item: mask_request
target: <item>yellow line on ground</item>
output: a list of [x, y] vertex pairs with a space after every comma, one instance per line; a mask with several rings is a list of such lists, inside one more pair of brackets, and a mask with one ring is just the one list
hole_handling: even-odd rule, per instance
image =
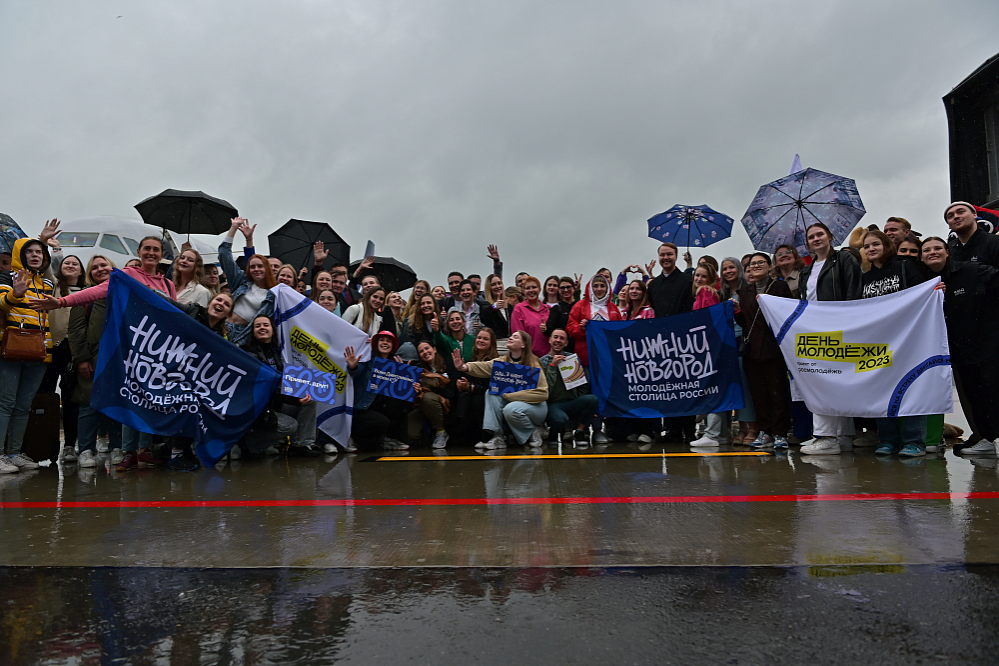
[[712, 452], [698, 453], [689, 452], [685, 453], [638, 453], [616, 454], [570, 454], [560, 455], [556, 454], [518, 455], [432, 456], [397, 456], [378, 457], [376, 461], [447, 461], [476, 460], [505, 460], [538, 459], [596, 458], [651, 458], [674, 457], [721, 457], [744, 456], [768, 456], [773, 454], [766, 452]]

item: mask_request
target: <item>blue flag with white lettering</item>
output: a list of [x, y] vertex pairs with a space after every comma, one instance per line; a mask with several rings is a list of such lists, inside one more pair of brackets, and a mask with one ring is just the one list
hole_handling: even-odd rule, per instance
[[654, 319], [604, 322], [590, 321], [586, 328], [590, 367], [591, 392], [598, 397], [598, 414], [607, 417], [651, 418], [684, 416], [738, 409], [744, 407], [733, 318], [733, 303], [727, 302], [680, 315]]
[[538, 387], [540, 376], [540, 368], [512, 363], [497, 361], [493, 361], [492, 370], [489, 384], [488, 393], [492, 395], [504, 395], [510, 393], [534, 389]]
[[267, 405], [280, 380], [276, 372], [215, 333], [125, 273], [116, 269], [110, 277], [104, 326], [95, 373], [91, 405], [114, 420], [140, 431], [167, 436], [189, 437], [194, 440], [196, 453], [205, 466], [214, 465], [238, 441]]
[[423, 371], [421, 367], [396, 362], [381, 358], [375, 358], [373, 362], [371, 377], [368, 390], [373, 393], [411, 402], [415, 401], [415, 391], [414, 384], [419, 382]]

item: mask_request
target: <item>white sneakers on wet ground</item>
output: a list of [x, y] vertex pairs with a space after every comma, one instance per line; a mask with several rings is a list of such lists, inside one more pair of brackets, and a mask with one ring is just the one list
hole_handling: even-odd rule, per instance
[[443, 430], [437, 432], [433, 441], [432, 446], [433, 449], [440, 449], [445, 448], [448, 440], [449, 436], [447, 432]]
[[20, 471], [16, 464], [15, 466], [8, 456], [0, 454], [0, 474], [6, 474], [17, 473]]
[[836, 437], [817, 437], [812, 443], [804, 445], [800, 448], [800, 454], [806, 454], [838, 455], [841, 452], [840, 443]]
[[545, 430], [542, 426], [537, 426], [534, 430], [525, 445], [530, 448], [538, 448], [542, 447], [544, 442]]
[[973, 446], [967, 446], [961, 449], [960, 454], [979, 455], [999, 455], [999, 444], [994, 443], [986, 439], [982, 439]]
[[111, 451], [110, 461], [109, 461], [111, 465], [116, 465], [122, 462], [124, 457], [122, 450], [120, 448], [116, 448]]
[[75, 447], [66, 446], [62, 448], [60, 454], [60, 459], [65, 462], [73, 462], [77, 461], [77, 457]]
[[23, 470], [30, 469], [36, 469], [40, 466], [29, 457], [22, 453], [17, 454], [9, 457], [10, 463]]
[[698, 439], [690, 442], [690, 447], [720, 447], [720, 442], [711, 438], [705, 435]]
[[475, 445], [475, 448], [481, 448], [487, 450], [492, 450], [506, 448], [506, 442], [504, 436], [501, 434], [496, 434], [490, 439], [484, 442], [480, 442]]
[[107, 435], [98, 436], [96, 440], [96, 448], [98, 453], [107, 453], [109, 449], [109, 439]]
[[94, 452], [88, 449], [83, 451], [79, 454], [78, 463], [81, 468], [87, 468], [96, 467], [97, 463]]
[[383, 448], [387, 450], [408, 450], [410, 446], [399, 441], [391, 438], [385, 438], [383, 444]]
[[611, 440], [601, 431], [596, 431], [592, 437], [592, 443], [596, 445], [604, 444], [608, 444]]
[[331, 442], [324, 445], [324, 452], [327, 454], [336, 454], [338, 451], [337, 446]]

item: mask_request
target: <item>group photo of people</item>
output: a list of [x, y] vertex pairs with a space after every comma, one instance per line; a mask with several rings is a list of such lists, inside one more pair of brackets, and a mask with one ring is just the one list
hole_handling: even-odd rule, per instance
[[[158, 467], [187, 472], [200, 468], [189, 438], [154, 435], [117, 422], [91, 405], [110, 275], [117, 267], [203, 325], [203, 336], [219, 336], [280, 373], [284, 364], [275, 316], [274, 286], [283, 284], [368, 335], [371, 355], [349, 346], [345, 357], [353, 387], [351, 436], [337, 442], [317, 427], [316, 404], [308, 395], [296, 399], [278, 391], [228, 456], [245, 460], [271, 455], [308, 456], [427, 447], [444, 456], [448, 447], [471, 447], [485, 453], [516, 446], [540, 453], [547, 445], [599, 449], [624, 441], [648, 451], [655, 443], [712, 449], [724, 445], [770, 450], [799, 446], [803, 455], [830, 455], [870, 446], [878, 456], [919, 457], [942, 450], [946, 438], [964, 434], [938, 414], [870, 419], [827, 414], [792, 399], [787, 364], [757, 300], [761, 295], [804, 301], [849, 301], [885, 296], [939, 277], [956, 390], [971, 432], [959, 446], [962, 454], [995, 456], [999, 444], [999, 239], [971, 203], [953, 202], [943, 212], [951, 237], [923, 236], [902, 217], [889, 217], [882, 225], [858, 226], [839, 249], [828, 226], [818, 220], [805, 229], [807, 254], [790, 244], [738, 257], [694, 256], [671, 242], [660, 243], [655, 260], [643, 257], [619, 270], [603, 267], [571, 275], [548, 274], [541, 265], [509, 276], [495, 244], [484, 249], [491, 273], [465, 275], [457, 271], [416, 279], [408, 294], [383, 288], [369, 256], [353, 269], [339, 262], [327, 267], [329, 251], [318, 241], [312, 249], [313, 266], [295, 266], [256, 252], [251, 222], [237, 216], [218, 246], [218, 264], [210, 264], [188, 243], [172, 262], [164, 260], [164, 239], [151, 234], [140, 241], [136, 258], [119, 267], [108, 256], [94, 255], [85, 262], [60, 248], [58, 220], [47, 221], [35, 237], [17, 239], [10, 254], [0, 256], [0, 306], [6, 319], [0, 373], [0, 426], [7, 437], [0, 473], [9, 474], [39, 466], [22, 448], [30, 409], [38, 392], [61, 394], [61, 462], [86, 468], [104, 464], [120, 472]], [[568, 388], [558, 366], [573, 354], [589, 377], [587, 326], [592, 323], [666, 318], [732, 301], [744, 406], [736, 410], [655, 418], [603, 417], [588, 381]], [[419, 367], [421, 372], [411, 402], [371, 391], [372, 365], [379, 358]], [[496, 361], [539, 369], [537, 387], [498, 395], [489, 391], [489, 379]]]

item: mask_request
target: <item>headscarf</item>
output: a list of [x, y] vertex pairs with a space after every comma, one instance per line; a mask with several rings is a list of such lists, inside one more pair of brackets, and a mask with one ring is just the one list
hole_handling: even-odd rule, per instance
[[[611, 291], [609, 283], [604, 275], [596, 274], [587, 285], [586, 292], [590, 302], [590, 318], [595, 319], [600, 318], [605, 321], [609, 321], [610, 317], [608, 309], [608, 305], [611, 295]], [[592, 285], [595, 280], [600, 280], [608, 287], [604, 297], [599, 299], [594, 296], [592, 289]]]

